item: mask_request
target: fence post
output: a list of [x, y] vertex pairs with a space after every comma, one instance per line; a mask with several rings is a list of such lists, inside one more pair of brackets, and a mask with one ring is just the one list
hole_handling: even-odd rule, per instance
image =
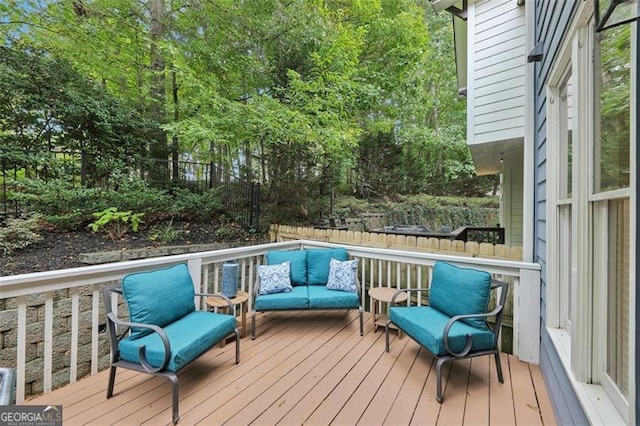
[[252, 183], [252, 189], [251, 204], [250, 208], [251, 214], [250, 222], [253, 226], [257, 233], [259, 231], [260, 201], [260, 183]]
[[84, 150], [81, 150], [81, 186], [84, 187], [86, 186], [87, 164], [87, 159], [86, 150], [82, 149]]

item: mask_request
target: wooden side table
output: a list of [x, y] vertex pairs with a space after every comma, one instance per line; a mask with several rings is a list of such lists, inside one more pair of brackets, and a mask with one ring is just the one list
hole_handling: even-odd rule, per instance
[[[393, 296], [397, 289], [385, 287], [375, 287], [370, 289], [369, 290], [369, 295], [372, 299], [373, 318], [374, 326], [374, 334], [377, 330], [377, 327], [384, 327], [388, 320], [388, 315], [378, 312], [378, 302], [381, 302], [390, 304]], [[397, 303], [404, 302], [409, 298], [405, 291], [397, 296], [395, 302]], [[388, 327], [398, 330], [398, 334], [399, 338], [402, 338], [402, 331], [398, 329], [395, 325], [391, 324]]]
[[[234, 307], [241, 304], [241, 337], [246, 337], [246, 328], [247, 302], [249, 298], [249, 294], [244, 291], [238, 291], [236, 296], [230, 299]], [[207, 306], [212, 309], [229, 309], [228, 304], [225, 299], [218, 297], [207, 297], [206, 302]], [[224, 345], [225, 340], [221, 341]]]

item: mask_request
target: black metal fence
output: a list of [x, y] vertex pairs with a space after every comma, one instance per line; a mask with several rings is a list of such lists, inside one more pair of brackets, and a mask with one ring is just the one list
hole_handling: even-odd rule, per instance
[[115, 158], [79, 151], [29, 151], [0, 148], [0, 219], [20, 215], [23, 208], [10, 196], [14, 192], [20, 190], [23, 179], [39, 179], [46, 182], [56, 179], [63, 179], [75, 187], [97, 187], [116, 190], [123, 177], [137, 176], [154, 186], [166, 189], [183, 188], [198, 193], [214, 188], [218, 189], [225, 214], [247, 227], [259, 230], [260, 200], [260, 185], [240, 178], [213, 163], [206, 163], [194, 161], [125, 157]]

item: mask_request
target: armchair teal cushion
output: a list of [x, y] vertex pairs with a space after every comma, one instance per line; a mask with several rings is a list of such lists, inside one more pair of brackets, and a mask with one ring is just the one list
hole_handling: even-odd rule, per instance
[[[181, 318], [195, 310], [194, 298], [195, 294], [192, 279], [187, 266], [183, 263], [169, 268], [130, 274], [124, 277], [122, 281], [122, 290], [128, 306], [131, 322], [135, 322], [155, 325], [163, 327]], [[130, 338], [135, 340], [149, 334], [151, 330], [133, 327], [131, 331]]]
[[[171, 355], [167, 370], [176, 372], [219, 341], [234, 332], [236, 325], [236, 321], [233, 315], [223, 314], [201, 311], [195, 311], [182, 318], [168, 325], [163, 329], [167, 335], [171, 346]], [[139, 364], [138, 347], [145, 345], [145, 356], [152, 366], [158, 367], [162, 364], [164, 357], [164, 348], [161, 338], [154, 332], [138, 339], [126, 338], [118, 343], [121, 358], [128, 361]]]
[[308, 278], [308, 285], [326, 285], [328, 280], [330, 262], [332, 258], [341, 261], [345, 261], [349, 259], [349, 256], [347, 250], [343, 248], [336, 248], [332, 249], [311, 249], [307, 250]]
[[271, 265], [287, 262], [291, 262], [290, 271], [290, 276], [292, 285], [307, 285], [307, 250], [282, 250], [280, 251], [270, 251], [266, 253], [266, 264]]
[[[429, 305], [434, 308], [451, 317], [458, 315], [486, 313], [490, 296], [491, 282], [491, 277], [489, 273], [473, 269], [461, 268], [445, 262], [439, 261], [434, 265], [429, 296]], [[461, 320], [472, 326], [481, 329], [486, 329], [486, 323], [484, 318], [472, 318]]]
[[[447, 352], [444, 345], [443, 332], [450, 317], [429, 306], [414, 306], [408, 307], [390, 307], [390, 317], [391, 321], [424, 347], [437, 356], [444, 356]], [[471, 351], [490, 350], [495, 346], [495, 335], [488, 329], [480, 329], [471, 326], [461, 321], [456, 321], [449, 331], [449, 346], [453, 352], [459, 352], [464, 349], [466, 342], [466, 335], [470, 334], [473, 340]]]

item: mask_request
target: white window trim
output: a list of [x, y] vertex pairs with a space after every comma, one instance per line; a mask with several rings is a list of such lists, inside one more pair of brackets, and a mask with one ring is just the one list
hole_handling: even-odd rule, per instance
[[[590, 384], [594, 362], [601, 362], [601, 354], [593, 350], [592, 339], [595, 332], [602, 337], [601, 331], [592, 329], [594, 313], [606, 309], [593, 299], [592, 286], [580, 286], [576, 299], [578, 306], [573, 312], [581, 317], [576, 318], [577, 325], [569, 336], [566, 330], [560, 328], [559, 286], [557, 282], [558, 272], [556, 261], [557, 244], [554, 233], [558, 222], [557, 214], [558, 196], [557, 180], [558, 162], [556, 158], [559, 116], [556, 102], [559, 85], [566, 69], [575, 57], [580, 65], [572, 67], [574, 79], [574, 122], [590, 123], [589, 117], [593, 117], [592, 66], [593, 29], [587, 25], [593, 13], [592, 2], [581, 2], [573, 22], [557, 55], [558, 59], [552, 68], [547, 88], [547, 220], [548, 267], [547, 272], [547, 331], [587, 417], [591, 424], [635, 424], [635, 386], [630, 386], [629, 399], [632, 403], [625, 421], [602, 385]], [[574, 153], [573, 164], [587, 164], [587, 167], [573, 167], [573, 198], [581, 211], [577, 212], [578, 223], [574, 225], [577, 235], [589, 235], [591, 219], [589, 213], [589, 202], [602, 198], [598, 195], [592, 195], [592, 183], [588, 172], [591, 168], [593, 129], [589, 126], [581, 127], [574, 125]], [[636, 192], [630, 189], [616, 191], [615, 197], [627, 197], [631, 190], [631, 258], [635, 259], [636, 224], [635, 217]], [[580, 244], [575, 253], [578, 264], [591, 264], [590, 244]], [[631, 143], [631, 185], [635, 186], [636, 172], [635, 165], [636, 145]], [[578, 282], [592, 282], [591, 271], [578, 270]], [[632, 262], [630, 299], [635, 301], [635, 262]], [[635, 383], [635, 357], [631, 356], [629, 369], [630, 383]], [[635, 320], [630, 327], [630, 347], [635, 349]], [[635, 140], [636, 124], [632, 119], [631, 140]], [[636, 69], [632, 68], [632, 90], [635, 90]], [[580, 139], [590, 141], [587, 147], [578, 147]], [[635, 318], [635, 304], [631, 302], [630, 317]], [[632, 103], [632, 117], [635, 117], [636, 104]], [[632, 42], [633, 51], [638, 47]], [[580, 99], [585, 93], [587, 100]], [[607, 200], [614, 194], [608, 194]]]

